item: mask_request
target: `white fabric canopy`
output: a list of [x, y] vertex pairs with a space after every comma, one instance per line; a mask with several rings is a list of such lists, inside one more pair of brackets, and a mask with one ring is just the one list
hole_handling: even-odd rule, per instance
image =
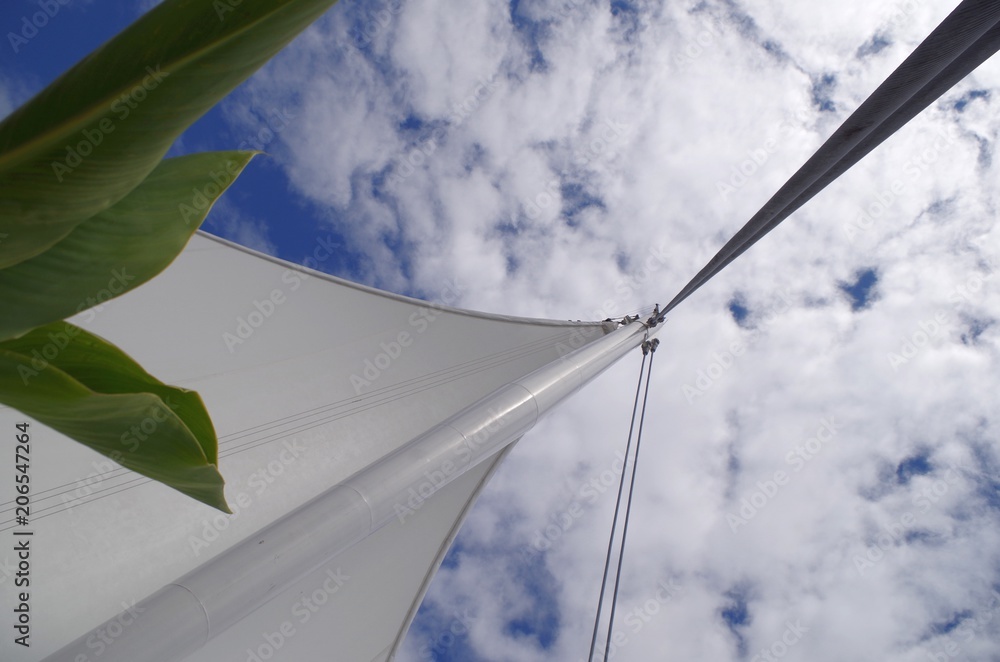
[[[399, 447], [494, 390], [603, 335], [601, 325], [509, 318], [441, 307], [371, 289], [276, 260], [201, 233], [163, 274], [135, 291], [77, 317], [73, 322], [114, 342], [163, 382], [197, 390], [204, 398], [220, 438], [220, 465], [233, 515], [229, 517], [136, 474], [38, 424], [32, 424], [32, 646], [28, 652], [5, 637], [0, 641], [0, 659], [39, 660], [326, 490], [396, 451]], [[305, 659], [319, 640], [340, 647], [336, 660], [385, 660], [408, 623], [424, 589], [479, 488], [499, 461], [499, 455], [477, 466], [409, 511], [337, 559], [335, 568], [321, 567], [266, 604], [274, 626], [244, 633], [238, 625], [210, 643], [195, 659], [247, 660], [274, 648], [274, 659]], [[127, 612], [105, 632], [91, 632], [87, 647], [95, 660], [107, 655], [130, 619]], [[1, 530], [13, 526], [11, 471], [0, 477]], [[10, 615], [16, 596], [11, 578], [1, 572], [3, 608]], [[26, 417], [11, 409], [0, 409], [0, 429], [12, 431]], [[300, 602], [314, 594], [324, 604], [314, 612]], [[281, 635], [282, 624], [295, 629], [294, 636]]]

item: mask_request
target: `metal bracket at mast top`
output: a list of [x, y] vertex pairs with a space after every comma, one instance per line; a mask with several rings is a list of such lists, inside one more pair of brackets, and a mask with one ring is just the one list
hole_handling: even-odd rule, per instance
[[649, 328], [654, 327], [665, 320], [665, 313], [660, 312], [659, 304], [658, 303], [654, 305], [654, 309], [650, 317], [643, 323]]

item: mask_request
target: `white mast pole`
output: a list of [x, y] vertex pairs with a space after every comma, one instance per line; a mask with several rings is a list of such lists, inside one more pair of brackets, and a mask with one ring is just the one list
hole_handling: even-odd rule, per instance
[[[102, 662], [160, 662], [182, 660], [312, 570], [328, 562], [393, 519], [410, 496], [410, 491], [427, 482], [428, 473], [446, 477], [437, 490], [516, 440], [534, 425], [538, 418], [638, 346], [657, 329], [633, 321], [499, 389], [278, 520], [140, 602], [129, 617], [130, 624], [102, 654]], [[70, 662], [88, 658], [87, 633], [46, 659], [50, 662]], [[106, 623], [125, 617], [124, 612]]]

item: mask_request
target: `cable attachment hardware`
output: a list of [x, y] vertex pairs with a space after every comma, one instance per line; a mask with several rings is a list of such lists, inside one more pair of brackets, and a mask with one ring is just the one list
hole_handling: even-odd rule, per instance
[[650, 317], [646, 320], [645, 325], [649, 328], [655, 327], [659, 323], [664, 321], [665, 317], [665, 313], [661, 313], [659, 307], [658, 303], [654, 305], [654, 309]]
[[659, 344], [659, 339], [654, 339], [650, 340], [646, 340], [642, 343], [641, 348], [644, 356], [655, 351]]

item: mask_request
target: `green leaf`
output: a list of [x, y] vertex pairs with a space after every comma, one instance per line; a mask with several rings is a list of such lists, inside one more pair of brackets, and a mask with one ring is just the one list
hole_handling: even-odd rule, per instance
[[13, 340], [0, 343], [0, 401], [129, 468], [225, 512], [230, 512], [223, 494], [223, 479], [217, 468], [218, 446], [215, 431], [197, 392], [165, 385], [152, 377], [120, 349], [72, 324], [60, 322], [43, 326]]
[[5, 312], [0, 320], [0, 341], [18, 336], [37, 326], [66, 318], [145, 283], [166, 268], [183, 249], [215, 201], [240, 173], [256, 152], [233, 152], [198, 154], [165, 160], [136, 188], [111, 208], [81, 223], [70, 234], [40, 255], [0, 271], [0, 301]]
[[191, 124], [261, 66], [333, 4], [333, 0], [166, 0], [76, 65], [0, 124], [0, 236], [7, 235], [0, 244], [0, 269], [37, 255], [70, 233], [77, 224], [117, 203], [155, 168], [175, 139]]

